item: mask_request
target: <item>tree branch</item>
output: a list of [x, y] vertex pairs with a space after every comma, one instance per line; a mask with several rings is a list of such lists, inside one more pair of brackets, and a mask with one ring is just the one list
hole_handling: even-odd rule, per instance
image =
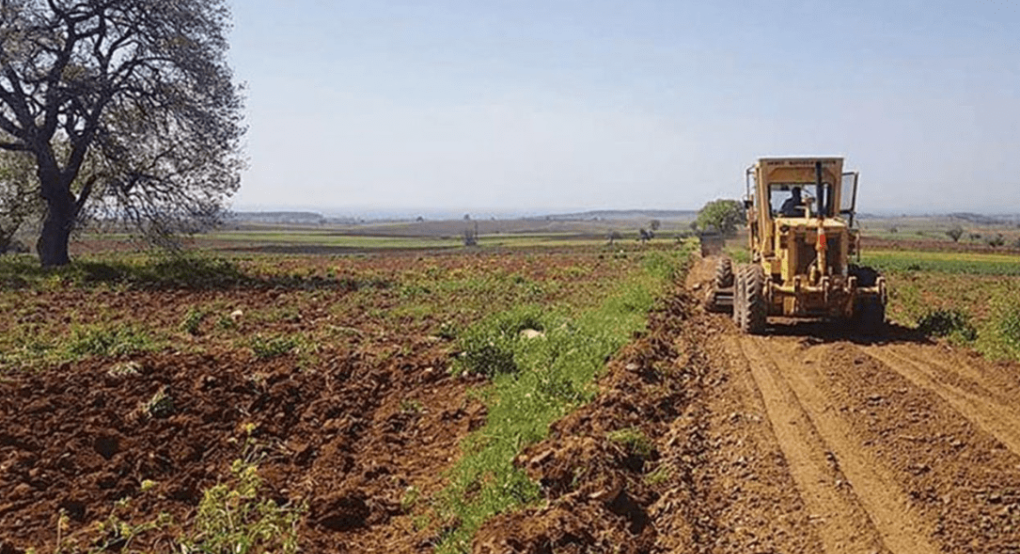
[[81, 211], [92, 192], [94, 183], [98, 180], [98, 175], [94, 174], [89, 176], [84, 185], [75, 202], [74, 213], [76, 218]]
[[0, 142], [0, 150], [12, 151], [17, 152], [24, 152], [31, 151], [29, 147], [21, 143], [16, 143]]

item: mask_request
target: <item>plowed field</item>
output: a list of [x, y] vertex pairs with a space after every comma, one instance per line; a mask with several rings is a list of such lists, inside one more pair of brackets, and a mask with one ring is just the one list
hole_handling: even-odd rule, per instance
[[[726, 316], [704, 312], [692, 291], [711, 278], [711, 262], [702, 260], [650, 316], [649, 328], [608, 363], [595, 400], [553, 425], [548, 438], [525, 449], [515, 462], [542, 486], [543, 502], [489, 521], [471, 544], [475, 552], [916, 553], [1018, 553], [1020, 547], [1020, 366], [995, 363], [894, 326], [880, 341], [856, 337], [835, 325], [775, 321], [766, 336], [741, 336]], [[133, 497], [125, 518], [168, 511], [180, 522], [193, 513], [202, 490], [227, 476], [248, 428], [259, 439], [260, 471], [275, 498], [306, 500], [309, 510], [300, 523], [303, 552], [431, 552], [443, 529], [417, 525], [406, 506], [409, 489], [427, 498], [443, 487], [443, 471], [456, 461], [459, 441], [486, 420], [485, 406], [469, 391], [484, 380], [455, 378], [445, 372], [453, 348], [433, 333], [449, 314], [393, 321], [377, 310], [397, 310], [401, 267], [377, 271], [395, 284], [358, 305], [364, 315], [343, 324], [350, 342], [318, 352], [313, 372], [293, 355], [257, 361], [219, 339], [201, 351], [158, 351], [131, 356], [138, 373], [112, 373], [110, 359], [88, 359], [0, 382], [0, 533], [3, 554], [31, 545], [53, 546], [58, 532], [80, 533], [120, 498]], [[627, 268], [591, 255], [572, 258], [505, 262], [529, 281], [541, 282], [556, 271], [591, 284], [589, 289], [545, 289], [550, 302], [591, 291]], [[172, 392], [174, 412], [164, 418], [139, 417], [139, 407], [161, 389]], [[325, 311], [296, 321], [339, 325], [319, 303], [299, 303]], [[468, 271], [463, 263], [500, 266], [496, 261], [443, 261], [443, 272]], [[278, 300], [272, 291], [250, 292], [249, 307]], [[143, 479], [155, 481], [155, 494], [141, 492]], [[70, 518], [66, 532], [57, 530], [61, 511]], [[465, 323], [478, 314], [453, 312]]]
[[[97, 527], [111, 517], [137, 526], [167, 513], [170, 524], [132, 536], [129, 550], [165, 552], [195, 516], [205, 492], [219, 483], [233, 483], [231, 468], [236, 460], [255, 462], [264, 485], [259, 495], [280, 505], [305, 506], [297, 534], [303, 552], [404, 552], [429, 550], [441, 528], [417, 524], [411, 510], [416, 497], [425, 503], [444, 486], [444, 472], [459, 458], [459, 442], [486, 420], [486, 406], [468, 391], [486, 386], [486, 378], [449, 373], [457, 350], [455, 334], [489, 315], [523, 303], [584, 309], [640, 267], [641, 252], [630, 255], [585, 250], [445, 255], [391, 255], [356, 258], [256, 258], [241, 263], [251, 280], [212, 286], [153, 288], [122, 282], [16, 284], [0, 287], [0, 302], [8, 315], [0, 324], [4, 337], [0, 350], [0, 553], [117, 550], [127, 544], [120, 531]], [[142, 344], [123, 342], [125, 328]]]

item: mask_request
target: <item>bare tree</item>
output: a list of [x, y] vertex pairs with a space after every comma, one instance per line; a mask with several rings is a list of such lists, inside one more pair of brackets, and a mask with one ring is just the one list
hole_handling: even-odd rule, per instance
[[171, 243], [174, 233], [217, 220], [224, 200], [237, 190], [243, 161], [239, 145], [244, 132], [241, 94], [225, 61], [230, 13], [223, 0], [0, 0], [0, 149], [27, 153], [35, 159], [39, 195], [47, 207], [37, 250], [43, 266], [68, 264], [68, 238], [86, 207], [106, 217], [129, 222], [158, 242]]

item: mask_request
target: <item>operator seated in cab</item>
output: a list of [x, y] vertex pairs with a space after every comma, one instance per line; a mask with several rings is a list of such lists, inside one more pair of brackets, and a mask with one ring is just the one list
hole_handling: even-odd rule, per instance
[[782, 203], [780, 210], [780, 215], [784, 217], [793, 217], [804, 216], [805, 210], [801, 195], [801, 187], [793, 187], [791, 191], [791, 196]]

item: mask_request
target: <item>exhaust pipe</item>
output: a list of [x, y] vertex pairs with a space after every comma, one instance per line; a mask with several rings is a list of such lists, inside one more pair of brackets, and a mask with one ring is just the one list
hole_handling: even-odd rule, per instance
[[826, 195], [823, 187], [822, 164], [819, 160], [815, 165], [816, 181], [816, 189], [818, 196], [818, 206], [817, 210], [818, 218], [820, 219], [824, 218], [826, 210]]
[[816, 248], [817, 255], [816, 260], [821, 275], [825, 276], [829, 275], [829, 270], [826, 253], [827, 247], [827, 238], [825, 234], [824, 222], [826, 211], [826, 196], [823, 184], [822, 169], [822, 164], [820, 161], [815, 163], [816, 183], [816, 189], [818, 196], [818, 222]]

